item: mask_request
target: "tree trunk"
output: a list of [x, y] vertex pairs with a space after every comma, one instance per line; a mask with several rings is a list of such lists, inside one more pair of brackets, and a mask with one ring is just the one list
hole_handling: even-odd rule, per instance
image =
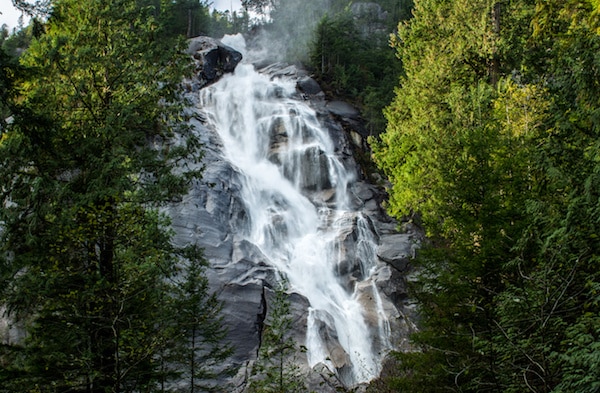
[[96, 304], [98, 315], [95, 315], [100, 323], [95, 333], [93, 355], [99, 373], [99, 377], [94, 385], [93, 393], [104, 393], [109, 392], [116, 393], [120, 392], [120, 374], [118, 356], [119, 346], [118, 303], [118, 276], [114, 265], [115, 243], [115, 229], [114, 224], [116, 207], [114, 201], [98, 202], [98, 209], [105, 216], [100, 218], [105, 220], [98, 243], [99, 252], [98, 257], [98, 270], [102, 281]]
[[[490, 83], [495, 86], [496, 86], [499, 80], [500, 70], [500, 60], [497, 51], [496, 43], [494, 45], [491, 62], [489, 68]], [[492, 13], [492, 26], [494, 35], [494, 39], [497, 41], [500, 37], [501, 21], [501, 2], [497, 1], [493, 6]]]
[[188, 19], [187, 34], [187, 38], [191, 38], [193, 34], [193, 9], [190, 7], [188, 10]]

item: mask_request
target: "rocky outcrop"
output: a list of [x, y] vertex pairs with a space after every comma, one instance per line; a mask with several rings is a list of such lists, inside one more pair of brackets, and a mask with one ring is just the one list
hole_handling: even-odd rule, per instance
[[204, 147], [204, 170], [202, 180], [194, 184], [186, 197], [178, 203], [171, 206], [168, 211], [176, 234], [174, 240], [177, 245], [199, 244], [204, 250], [204, 256], [211, 263], [207, 273], [211, 288], [224, 302], [223, 317], [229, 333], [228, 339], [233, 345], [234, 353], [230, 360], [232, 366], [237, 368], [256, 358], [260, 340], [259, 331], [259, 321], [265, 312], [262, 300], [264, 287], [268, 283], [275, 283], [273, 268], [266, 265], [261, 251], [251, 244], [245, 242], [241, 236], [246, 220], [243, 201], [239, 200], [241, 184], [238, 172], [224, 161], [221, 156], [221, 143], [213, 131], [204, 127], [201, 118], [193, 117], [190, 123], [201, 137]]
[[193, 57], [196, 65], [196, 72], [197, 88], [203, 87], [218, 80], [223, 74], [233, 72], [238, 63], [242, 60], [242, 54], [234, 49], [221, 43], [219, 40], [209, 37], [200, 36], [190, 39], [187, 52]]
[[15, 322], [11, 319], [6, 316], [6, 307], [0, 305], [0, 345], [11, 345], [22, 342], [25, 338], [25, 332], [21, 323]]
[[[240, 194], [244, 184], [239, 171], [222, 158], [222, 142], [216, 132], [205, 125], [205, 117], [190, 108], [190, 124], [196, 131], [204, 145], [203, 178], [192, 185], [190, 192], [180, 201], [167, 208], [176, 234], [173, 241], [180, 246], [196, 244], [203, 248], [205, 257], [210, 263], [207, 274], [212, 289], [223, 302], [223, 317], [234, 352], [229, 364], [239, 369], [237, 376], [228, 382], [233, 386], [224, 390], [233, 392], [243, 391], [248, 368], [256, 358], [260, 346], [262, 325], [269, 312], [273, 288], [277, 285], [278, 275], [259, 247], [245, 240], [244, 232], [248, 226], [248, 214]], [[366, 321], [373, 330], [387, 328], [392, 332], [391, 343], [373, 343], [379, 347], [391, 346], [409, 350], [408, 335], [413, 329], [411, 305], [406, 294], [406, 275], [421, 238], [417, 228], [410, 228], [404, 233], [397, 232], [398, 224], [384, 213], [381, 204], [385, 196], [381, 188], [357, 176], [348, 189], [351, 208], [362, 211], [364, 220], [353, 219], [351, 230], [340, 234], [337, 245], [341, 257], [337, 271], [348, 289], [358, 286], [360, 302], [366, 305]], [[318, 122], [328, 130], [337, 155], [346, 168], [356, 168], [352, 150], [359, 148], [342, 123], [356, 122], [356, 127], [360, 127], [360, 112], [344, 102], [328, 102], [317, 83], [304, 72], [292, 66], [277, 64], [261, 70], [272, 78], [291, 77], [296, 80], [298, 97], [307, 101], [316, 112]], [[189, 99], [195, 101], [193, 91], [214, 82], [226, 72], [233, 72], [241, 57], [240, 53], [212, 39], [200, 37], [190, 41], [189, 51], [197, 63], [196, 88], [189, 91]], [[332, 372], [322, 364], [316, 365], [308, 377], [311, 391], [335, 392], [339, 383], [349, 371], [349, 355], [340, 344], [340, 340], [327, 315], [319, 317], [318, 335], [323, 339], [339, 378], [331, 378]], [[305, 164], [300, 181], [309, 198], [327, 204], [335, 200], [330, 181], [320, 173], [328, 172], [330, 164], [319, 149], [315, 148], [306, 156], [299, 157]], [[307, 298], [292, 292], [289, 297], [294, 325], [291, 333], [302, 346], [307, 332], [308, 303]], [[290, 137], [282, 125], [276, 123], [269, 131], [271, 160], [281, 162], [288, 159], [281, 154]], [[1, 319], [0, 336], [12, 341], [23, 339], [19, 329]], [[377, 311], [372, 305], [380, 302], [389, 323], [388, 327], [379, 327]], [[358, 233], [363, 230], [372, 233], [368, 244], [357, 244]], [[366, 268], [375, 271], [373, 280], [363, 282]], [[306, 355], [298, 354], [300, 368], [307, 369]], [[376, 258], [363, 258], [365, 252], [374, 254]], [[365, 259], [373, 259], [371, 265], [365, 265]], [[301, 139], [309, 134], [301, 130]]]

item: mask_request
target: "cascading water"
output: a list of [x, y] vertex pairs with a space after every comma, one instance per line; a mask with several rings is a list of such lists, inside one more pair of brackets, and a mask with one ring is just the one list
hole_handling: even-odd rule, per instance
[[[376, 286], [371, 279], [376, 263], [374, 235], [362, 213], [352, 210], [348, 189], [354, 178], [353, 173], [346, 169], [335, 153], [333, 144], [327, 130], [319, 123], [316, 113], [297, 93], [295, 79], [283, 77], [276, 78], [257, 72], [250, 63], [241, 63], [233, 74], [224, 76], [220, 81], [200, 91], [200, 108], [205, 114], [207, 124], [217, 131], [222, 141], [224, 158], [241, 173], [242, 183], [241, 192], [249, 222], [243, 237], [259, 248], [272, 266], [287, 279], [291, 291], [299, 293], [309, 301], [306, 344], [309, 367], [322, 363], [334, 371], [338, 371], [344, 382], [350, 385], [371, 380], [379, 374], [383, 355], [389, 347], [390, 330]], [[341, 279], [340, 261], [349, 255], [357, 261], [359, 274], [353, 280]], [[333, 356], [323, 336], [323, 330], [335, 336], [344, 353]], [[349, 236], [355, 238], [352, 252], [344, 248], [343, 239]], [[227, 43], [243, 52], [239, 42]]]

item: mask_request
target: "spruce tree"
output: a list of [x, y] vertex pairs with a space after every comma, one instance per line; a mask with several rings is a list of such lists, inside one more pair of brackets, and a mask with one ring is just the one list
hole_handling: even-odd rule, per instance
[[165, 348], [165, 369], [175, 376], [185, 388], [180, 390], [191, 393], [198, 392], [221, 391], [227, 390], [223, 383], [223, 377], [230, 376], [234, 370], [226, 364], [226, 360], [232, 354], [232, 349], [226, 342], [227, 331], [223, 327], [223, 319], [220, 314], [222, 307], [215, 294], [210, 294], [209, 283], [204, 273], [207, 263], [196, 258], [203, 253], [194, 246], [184, 248], [188, 263], [181, 266], [181, 271], [176, 280], [176, 284], [168, 299], [172, 317], [166, 322], [165, 327], [170, 330], [171, 339]]

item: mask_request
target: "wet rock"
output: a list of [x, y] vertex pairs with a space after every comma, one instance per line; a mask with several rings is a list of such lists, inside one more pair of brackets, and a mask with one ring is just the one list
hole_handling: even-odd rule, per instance
[[306, 95], [310, 96], [314, 96], [318, 95], [321, 96], [325, 96], [320, 86], [313, 78], [307, 76], [298, 80], [297, 87], [300, 91]]
[[232, 284], [225, 285], [218, 296], [225, 301], [225, 306], [222, 311], [222, 315], [228, 329], [228, 341], [233, 345], [234, 353], [231, 360], [233, 364], [239, 366], [250, 359], [256, 359], [260, 340], [259, 331], [260, 320], [265, 311], [262, 301], [263, 285], [258, 283], [253, 283], [244, 285]]
[[350, 364], [351, 364], [350, 359], [348, 355], [341, 345], [334, 326], [333, 318], [328, 314], [322, 311], [315, 312], [315, 322], [317, 326], [318, 335], [324, 344], [329, 354], [329, 360], [336, 369], [342, 369]]
[[[230, 363], [240, 370], [233, 382], [243, 390], [244, 379], [256, 358], [260, 343], [261, 326], [268, 314], [273, 291], [280, 276], [270, 264], [261, 247], [246, 240], [252, 224], [241, 192], [244, 182], [238, 169], [233, 167], [222, 158], [223, 143], [215, 131], [203, 126], [211, 114], [197, 114], [190, 120], [205, 144], [204, 175], [183, 200], [169, 209], [176, 235], [175, 240], [178, 245], [196, 244], [205, 249], [205, 254], [210, 263], [207, 273], [211, 287], [223, 302], [224, 323], [230, 332], [228, 338], [236, 351]], [[369, 232], [371, 244], [358, 244], [359, 233], [358, 218], [354, 211], [341, 216], [333, 214], [322, 222], [324, 226], [333, 225], [337, 219], [353, 219], [349, 230], [341, 234], [335, 246], [341, 257], [338, 267], [339, 276], [347, 291], [358, 290], [357, 295], [365, 306], [367, 323], [374, 337], [380, 328], [378, 310], [383, 310], [387, 317], [391, 333], [390, 342], [395, 346], [407, 345], [412, 315], [409, 311], [406, 292], [406, 271], [416, 246], [416, 238], [410, 234], [398, 234], [397, 223], [383, 213], [381, 202], [386, 197], [380, 188], [366, 181], [351, 180], [349, 184], [349, 210], [356, 209], [362, 212], [361, 230]], [[332, 163], [327, 154], [316, 145], [309, 144], [302, 149], [289, 149], [297, 142], [311, 141], [315, 138], [309, 129], [289, 130], [290, 119], [299, 114], [285, 111], [265, 127], [266, 154], [272, 162], [282, 165], [281, 169], [288, 179], [301, 185], [305, 196], [321, 207], [331, 206], [339, 196], [329, 178]], [[358, 173], [352, 153], [353, 149], [346, 124], [354, 121], [360, 124], [360, 113], [350, 105], [336, 101], [325, 103], [315, 82], [292, 66], [277, 64], [262, 70], [274, 78], [281, 77], [296, 78], [299, 99], [303, 93], [310, 99], [309, 103], [316, 113], [316, 120], [327, 129], [334, 147], [334, 153], [351, 175]], [[343, 349], [332, 322], [324, 314], [318, 321], [318, 333], [331, 360], [333, 371], [318, 365], [306, 379], [316, 387], [318, 381], [352, 381], [349, 354]], [[301, 346], [305, 342], [309, 304], [306, 298], [296, 293], [288, 295], [294, 320], [292, 335]], [[309, 373], [305, 354], [300, 353], [296, 360], [302, 369]], [[301, 164], [298, 172], [286, 166], [286, 162], [297, 160]], [[324, 387], [315, 390], [321, 392], [335, 392], [336, 382], [327, 383], [331, 390]], [[280, 212], [273, 212], [271, 218], [275, 224], [283, 218]], [[283, 222], [273, 230], [285, 232], [288, 224]], [[385, 351], [387, 343], [376, 341], [373, 345]], [[368, 278], [367, 270], [376, 272]], [[380, 298], [376, 296], [374, 289], [379, 290]]]

